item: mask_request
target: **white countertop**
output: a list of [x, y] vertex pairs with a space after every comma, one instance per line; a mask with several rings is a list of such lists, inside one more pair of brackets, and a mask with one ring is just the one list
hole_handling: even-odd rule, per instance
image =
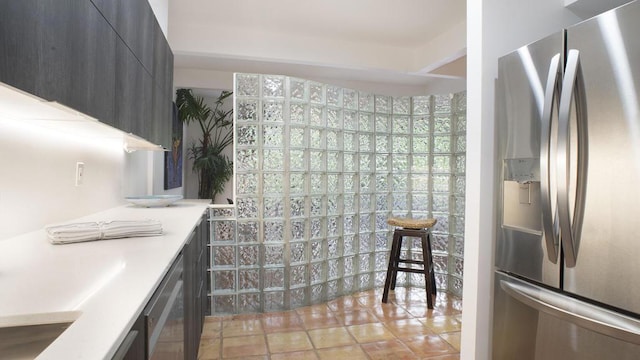
[[164, 208], [143, 208], [125, 205], [68, 222], [149, 219], [156, 219], [162, 222], [164, 236], [117, 239], [52, 246], [43, 230], [0, 241], [0, 321], [6, 317], [40, 313], [79, 312], [77, 320], [40, 355], [37, 359], [110, 359], [143, 309], [181, 249], [208, 205], [207, 200], [185, 200]]

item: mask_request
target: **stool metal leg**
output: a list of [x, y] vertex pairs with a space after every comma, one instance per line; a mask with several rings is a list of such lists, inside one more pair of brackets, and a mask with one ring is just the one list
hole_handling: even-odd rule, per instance
[[430, 245], [428, 238], [429, 236], [428, 232], [421, 236], [422, 249], [423, 259], [423, 268], [425, 279], [426, 290], [427, 300], [427, 306], [429, 309], [433, 309], [433, 301], [432, 294], [435, 294], [435, 280], [433, 272], [432, 260], [431, 256]]
[[394, 232], [391, 251], [390, 253], [388, 267], [386, 277], [384, 290], [382, 300], [383, 304], [388, 302], [388, 297], [392, 282], [392, 278], [394, 281], [397, 274], [396, 269], [398, 265], [396, 256], [397, 248], [399, 247], [399, 243], [400, 237], [398, 233]]

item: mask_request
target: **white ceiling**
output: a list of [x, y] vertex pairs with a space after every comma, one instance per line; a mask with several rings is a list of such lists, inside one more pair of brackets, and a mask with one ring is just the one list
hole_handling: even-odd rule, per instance
[[465, 77], [464, 64], [466, 49], [466, 0], [318, 0], [314, 1], [296, 0], [180, 0], [169, 2], [169, 40], [175, 55], [175, 67], [230, 72], [251, 72], [278, 73], [301, 77], [331, 79], [355, 82], [415, 86], [425, 86], [431, 82], [452, 79], [459, 82]]

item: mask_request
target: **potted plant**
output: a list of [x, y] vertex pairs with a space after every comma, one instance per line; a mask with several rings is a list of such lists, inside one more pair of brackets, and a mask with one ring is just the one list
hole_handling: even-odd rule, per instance
[[213, 108], [206, 103], [203, 97], [195, 96], [191, 89], [178, 89], [176, 93], [176, 103], [180, 121], [187, 124], [197, 122], [202, 133], [201, 138], [196, 142], [191, 144], [187, 150], [187, 157], [193, 161], [193, 170], [199, 177], [198, 197], [204, 199], [210, 198], [214, 202], [216, 195], [224, 190], [225, 185], [233, 175], [233, 161], [221, 152], [233, 142], [233, 126], [232, 109], [227, 111], [222, 110], [223, 101], [234, 93], [224, 90], [215, 101]]

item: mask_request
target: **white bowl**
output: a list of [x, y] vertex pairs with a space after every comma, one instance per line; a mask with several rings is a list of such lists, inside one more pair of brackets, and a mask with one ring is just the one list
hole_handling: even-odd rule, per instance
[[126, 197], [125, 200], [130, 203], [137, 206], [144, 207], [165, 207], [179, 200], [183, 199], [183, 195], [149, 195], [147, 196], [140, 196]]

